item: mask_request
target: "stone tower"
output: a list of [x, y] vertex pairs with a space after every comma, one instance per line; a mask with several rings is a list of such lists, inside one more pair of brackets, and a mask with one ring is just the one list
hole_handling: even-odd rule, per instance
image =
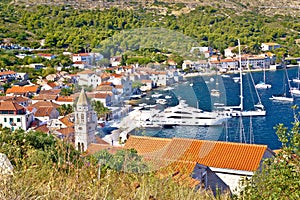
[[85, 89], [82, 89], [77, 102], [75, 110], [75, 148], [80, 151], [82, 152], [86, 151], [88, 145], [94, 142], [95, 142], [95, 136], [97, 129], [97, 116], [95, 112], [93, 110], [84, 90]]

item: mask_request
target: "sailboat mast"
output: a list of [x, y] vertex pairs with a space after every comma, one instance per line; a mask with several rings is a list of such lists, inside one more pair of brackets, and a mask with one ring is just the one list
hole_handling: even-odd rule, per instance
[[238, 38], [238, 42], [239, 58], [239, 62], [240, 78], [240, 107], [242, 113], [243, 110], [243, 87], [242, 72], [241, 57], [240, 41]]
[[264, 78], [263, 76], [264, 80], [264, 83], [266, 83], [266, 74], [265, 67], [265, 63], [264, 61], [263, 66], [264, 70], [263, 68], [264, 72]]

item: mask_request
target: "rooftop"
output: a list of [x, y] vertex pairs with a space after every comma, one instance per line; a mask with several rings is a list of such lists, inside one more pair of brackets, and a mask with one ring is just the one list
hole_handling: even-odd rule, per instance
[[211, 167], [238, 170], [251, 171], [255, 171], [259, 166], [265, 152], [269, 148], [265, 145], [243, 144], [239, 143], [214, 141], [200, 140], [181, 138], [166, 139], [150, 137], [130, 136], [125, 145], [125, 148], [135, 148], [139, 154], [150, 159], [156, 159], [173, 161], [196, 162], [203, 165]]

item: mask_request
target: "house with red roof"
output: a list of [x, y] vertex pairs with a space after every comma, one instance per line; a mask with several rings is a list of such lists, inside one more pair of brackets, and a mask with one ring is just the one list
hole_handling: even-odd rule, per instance
[[78, 77], [78, 85], [83, 86], [93, 86], [91, 87], [95, 88], [99, 85], [101, 84], [102, 80], [100, 76], [96, 75], [96, 73], [94, 71], [90, 70], [84, 70], [84, 71], [77, 73]]
[[59, 116], [59, 112], [55, 107], [51, 106], [37, 106], [39, 107], [34, 107], [36, 108], [34, 112], [34, 117], [40, 121], [42, 122], [46, 122], [52, 119], [57, 119]]
[[11, 96], [15, 95], [24, 96], [30, 97], [31, 96], [35, 96], [40, 90], [40, 86], [36, 85], [27, 85], [25, 86], [14, 86], [10, 88], [9, 87], [6, 91], [6, 95]]
[[0, 104], [0, 124], [4, 127], [10, 128], [13, 131], [20, 128], [27, 131], [34, 119], [33, 113], [28, 111], [24, 106], [20, 105], [12, 99], [7, 99], [9, 100], [1, 101]]
[[46, 59], [51, 60], [55, 58], [56, 56], [53, 54], [40, 53], [39, 55], [38, 53], [38, 56]]
[[91, 66], [96, 66], [98, 62], [102, 59], [103, 59], [103, 55], [99, 53], [95, 53], [91, 52], [92, 53], [85, 53], [73, 54], [72, 56], [73, 66], [77, 66], [78, 68], [83, 69], [87, 68]]
[[15, 79], [17, 74], [16, 72], [10, 70], [6, 71], [1, 70], [0, 73], [0, 79], [2, 80], [11, 78]]
[[94, 92], [92, 93], [87, 93], [87, 95], [90, 99], [91, 97], [91, 100], [98, 101], [102, 102], [104, 106], [112, 106], [112, 95], [111, 95], [107, 93]]
[[201, 140], [182, 138], [162, 138], [135, 136], [129, 136], [129, 137], [125, 144], [125, 149], [134, 149], [146, 160], [151, 163], [157, 173], [163, 176], [183, 176], [185, 175], [199, 182], [198, 188], [209, 188], [216, 192], [217, 190], [224, 191], [229, 190], [232, 192], [238, 192], [239, 188], [239, 181], [245, 177], [249, 178], [253, 175], [255, 171], [260, 169], [263, 160], [274, 156], [274, 152], [265, 145], [247, 144], [228, 142]]

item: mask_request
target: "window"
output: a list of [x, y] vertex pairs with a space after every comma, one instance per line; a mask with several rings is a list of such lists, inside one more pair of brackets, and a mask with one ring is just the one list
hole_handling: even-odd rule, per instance
[[17, 122], [21, 122], [21, 119], [19, 118], [17, 118]]
[[7, 122], [7, 118], [4, 118], [4, 122]]
[[13, 122], [13, 118], [9, 118], [9, 122]]

